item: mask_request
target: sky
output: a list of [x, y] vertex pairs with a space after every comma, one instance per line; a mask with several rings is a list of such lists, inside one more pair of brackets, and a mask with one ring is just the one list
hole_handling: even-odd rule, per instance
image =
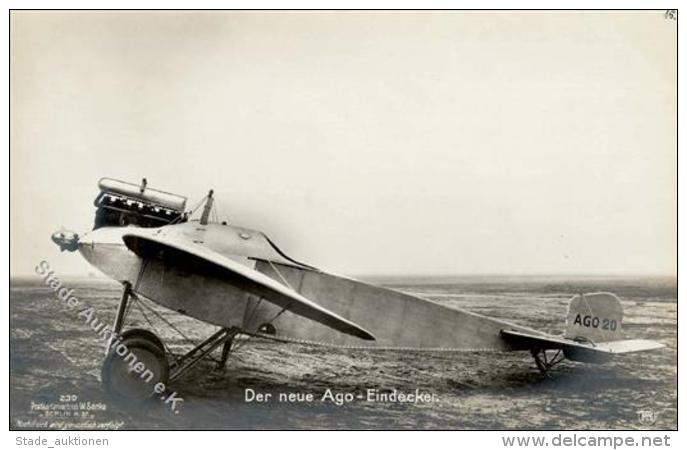
[[10, 268], [12, 276], [29, 274], [44, 259], [61, 275], [84, 275], [97, 272], [76, 253], [60, 253], [49, 235], [62, 227], [81, 233], [92, 228], [98, 179], [105, 176], [135, 182], [146, 176], [149, 186], [185, 195], [193, 205], [214, 188], [218, 215], [233, 224], [263, 230], [290, 256], [333, 272], [350, 275], [607, 274], [676, 275], [676, 22], [665, 18], [662, 12], [138, 12], [12, 11], [11, 16]]

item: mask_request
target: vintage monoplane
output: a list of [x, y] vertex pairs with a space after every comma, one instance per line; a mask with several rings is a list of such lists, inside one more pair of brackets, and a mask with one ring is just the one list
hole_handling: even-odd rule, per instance
[[[458, 351], [530, 351], [540, 371], [545, 372], [566, 358], [573, 361], [600, 363], [614, 355], [662, 348], [663, 344], [645, 340], [624, 340], [621, 328], [623, 311], [619, 299], [611, 293], [577, 294], [570, 300], [564, 335], [553, 335], [460, 309], [449, 307], [421, 297], [332, 274], [289, 258], [262, 232], [210, 220], [214, 200], [212, 191], [198, 204], [204, 208], [200, 220], [192, 220], [184, 197], [150, 188], [145, 180], [139, 185], [103, 177], [99, 183], [100, 192], [94, 201], [96, 212], [93, 230], [82, 235], [62, 230], [53, 234], [52, 239], [62, 250], [79, 251], [87, 261], [124, 287], [113, 329], [135, 358], [119, 358], [111, 345], [102, 369], [102, 381], [109, 391], [125, 397], [150, 396], [154, 384], [171, 382], [222, 345], [220, 364], [224, 367], [234, 340], [240, 335], [260, 337], [277, 341], [369, 350]], [[159, 336], [146, 329], [123, 329], [129, 302], [143, 299], [221, 328], [181, 357], [172, 356]], [[144, 382], [130, 362], [135, 359], [154, 374], [154, 383]]]

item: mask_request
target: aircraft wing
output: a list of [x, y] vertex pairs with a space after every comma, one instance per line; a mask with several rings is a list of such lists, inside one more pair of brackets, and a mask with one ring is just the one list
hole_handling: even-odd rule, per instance
[[516, 350], [528, 350], [539, 349], [546, 350], [550, 349], [554, 350], [558, 349], [567, 351], [571, 354], [590, 355], [596, 354], [600, 355], [619, 354], [652, 350], [663, 348], [663, 344], [657, 342], [646, 340], [618, 340], [595, 343], [587, 342], [579, 342], [561, 337], [549, 335], [539, 335], [531, 334], [510, 330], [501, 330], [501, 336], [505, 340]]
[[198, 243], [162, 235], [154, 232], [133, 229], [122, 236], [128, 248], [142, 258], [160, 258], [173, 264], [183, 264], [197, 272], [223, 279], [232, 284], [250, 293], [263, 298], [268, 301], [293, 313], [320, 323], [338, 331], [366, 340], [376, 340], [372, 334], [360, 326], [326, 309], [266, 275], [218, 253]]

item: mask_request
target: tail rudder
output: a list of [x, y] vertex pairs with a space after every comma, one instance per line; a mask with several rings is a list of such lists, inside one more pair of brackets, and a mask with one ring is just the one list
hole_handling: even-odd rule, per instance
[[576, 340], [596, 343], [614, 341], [623, 339], [622, 328], [623, 309], [619, 298], [611, 293], [602, 292], [598, 293], [580, 294], [574, 296], [569, 302], [566, 323], [566, 337]]

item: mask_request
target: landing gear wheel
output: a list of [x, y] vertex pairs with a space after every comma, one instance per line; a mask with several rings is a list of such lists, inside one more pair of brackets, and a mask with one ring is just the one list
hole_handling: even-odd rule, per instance
[[530, 351], [534, 359], [537, 367], [542, 374], [548, 375], [552, 368], [556, 365], [560, 363], [565, 359], [565, 355], [563, 354], [562, 350], [557, 350], [551, 355], [547, 354], [547, 350], [539, 349], [534, 349]]
[[169, 365], [164, 351], [155, 340], [139, 335], [121, 341], [126, 348], [125, 352], [120, 344], [111, 349], [102, 366], [101, 375], [102, 382], [107, 392], [116, 397], [128, 400], [142, 400], [155, 394], [154, 387], [159, 383], [167, 384], [169, 377]]
[[131, 339], [140, 338], [149, 341], [159, 347], [160, 350], [164, 352], [165, 348], [163, 343], [161, 339], [155, 334], [147, 329], [137, 328], [132, 328], [123, 332], [120, 336], [122, 341], [131, 340]]

